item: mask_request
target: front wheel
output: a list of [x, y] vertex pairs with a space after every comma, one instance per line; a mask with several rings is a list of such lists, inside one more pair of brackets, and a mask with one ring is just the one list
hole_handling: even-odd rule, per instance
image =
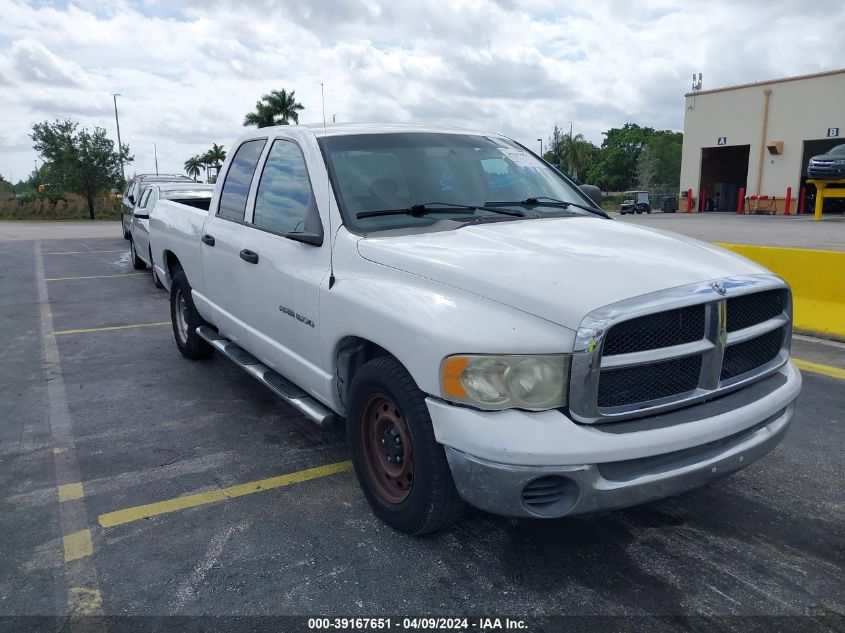
[[460, 514], [462, 503], [455, 487], [443, 448], [435, 439], [425, 397], [405, 368], [395, 358], [384, 356], [369, 361], [361, 367], [352, 381], [347, 424], [347, 436], [357, 477], [367, 499], [376, 516], [395, 529], [410, 534], [423, 534], [439, 530], [454, 522]]
[[201, 326], [208, 325], [199, 314], [194, 304], [191, 293], [191, 288], [183, 271], [179, 270], [172, 277], [170, 297], [171, 317], [175, 340], [180, 352], [187, 358], [194, 360], [209, 357], [213, 351], [213, 347], [196, 333], [196, 329]]

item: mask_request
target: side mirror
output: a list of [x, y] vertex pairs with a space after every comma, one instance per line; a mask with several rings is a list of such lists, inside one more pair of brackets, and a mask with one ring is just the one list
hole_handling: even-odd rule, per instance
[[601, 208], [601, 191], [599, 187], [592, 185], [587, 184], [583, 184], [579, 186], [581, 190], [597, 207]]
[[135, 199], [133, 194], [129, 194], [127, 197], [128, 200], [134, 207], [135, 203]]

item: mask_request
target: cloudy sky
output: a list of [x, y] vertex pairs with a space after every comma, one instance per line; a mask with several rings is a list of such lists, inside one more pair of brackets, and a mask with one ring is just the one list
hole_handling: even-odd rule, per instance
[[630, 121], [659, 128], [683, 130], [683, 99], [693, 72], [704, 73], [704, 89], [845, 66], [845, 4], [840, 0], [711, 0], [705, 1], [547, 0], [245, 0], [236, 3], [223, 0], [101, 0], [70, 2], [0, 0], [0, 174], [15, 181], [26, 176], [36, 157], [27, 135], [33, 122], [60, 117], [115, 131], [112, 93], [118, 92], [122, 138], [137, 158], [127, 173], [154, 171], [153, 144], [157, 145], [160, 171], [180, 171], [185, 159], [217, 142], [229, 148], [241, 132], [242, 119], [262, 94], [277, 88], [293, 89], [304, 107], [301, 123], [321, 121], [320, 82], [326, 83], [326, 116], [342, 121], [390, 121], [444, 124], [503, 132], [536, 149], [556, 123], [599, 143], [602, 130]]

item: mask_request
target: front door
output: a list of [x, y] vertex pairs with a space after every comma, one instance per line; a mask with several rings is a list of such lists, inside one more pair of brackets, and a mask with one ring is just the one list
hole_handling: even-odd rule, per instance
[[266, 139], [248, 140], [239, 146], [226, 174], [216, 212], [208, 217], [203, 227], [201, 238], [202, 265], [204, 274], [203, 288], [200, 293], [194, 290], [195, 300], [201, 313], [211, 311], [211, 320], [225, 337], [240, 343], [246, 339], [244, 319], [250, 314], [245, 305], [245, 292], [243, 286], [243, 277], [245, 269], [252, 266], [241, 257], [244, 227], [243, 222], [251, 185]]
[[300, 241], [303, 235], [323, 236], [323, 229], [303, 154], [299, 146], [291, 140], [276, 139], [267, 155], [257, 187], [251, 221], [244, 226], [243, 247], [255, 253], [259, 261], [244, 270], [243, 285], [252, 316], [249, 333], [253, 349], [260, 350], [260, 356], [265, 363], [312, 394], [320, 394], [324, 385], [325, 374], [315, 360], [320, 359], [318, 310], [319, 288], [329, 269], [329, 251], [328, 238], [322, 246]]

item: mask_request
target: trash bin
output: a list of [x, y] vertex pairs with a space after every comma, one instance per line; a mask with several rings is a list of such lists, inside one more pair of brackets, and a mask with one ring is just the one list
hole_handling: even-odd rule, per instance
[[664, 196], [662, 203], [662, 211], [665, 213], [675, 213], [677, 210], [677, 199], [672, 196]]

